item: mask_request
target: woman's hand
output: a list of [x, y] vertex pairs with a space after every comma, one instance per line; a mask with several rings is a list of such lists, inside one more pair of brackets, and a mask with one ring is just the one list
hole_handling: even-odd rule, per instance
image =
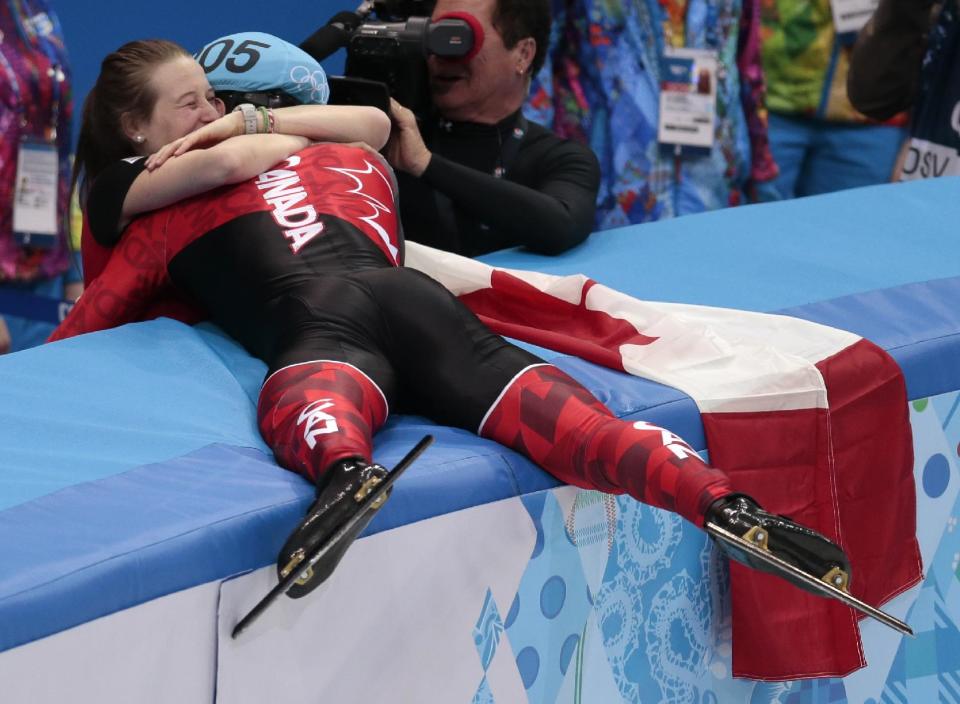
[[152, 171], [158, 168], [170, 158], [179, 156], [192, 149], [212, 146], [232, 137], [243, 133], [244, 128], [242, 115], [236, 111], [225, 115], [184, 136], [165, 145], [156, 152], [148, 157], [145, 165], [148, 171]]
[[391, 116], [393, 120], [393, 129], [386, 147], [386, 156], [389, 162], [395, 169], [407, 172], [418, 178], [425, 171], [432, 157], [423, 140], [414, 114], [391, 97]]
[[84, 283], [79, 281], [77, 282], [73, 282], [65, 285], [63, 297], [67, 300], [75, 302], [78, 300], [84, 289]]
[[2, 316], [0, 318], [0, 354], [5, 354], [10, 351], [11, 341], [9, 330]]

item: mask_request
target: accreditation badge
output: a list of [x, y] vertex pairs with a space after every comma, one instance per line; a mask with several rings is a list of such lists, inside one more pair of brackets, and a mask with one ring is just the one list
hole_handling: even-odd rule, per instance
[[58, 195], [59, 158], [56, 146], [48, 142], [25, 140], [19, 145], [13, 207], [13, 230], [18, 245], [39, 248], [52, 248], [57, 245], [58, 235], [57, 199]]
[[716, 51], [684, 48], [669, 48], [665, 50], [659, 105], [658, 140], [661, 144], [711, 148], [715, 138], [715, 123], [717, 91], [718, 57]]
[[905, 181], [948, 176], [960, 175], [960, 154], [955, 148], [916, 138], [912, 138], [909, 142], [897, 180]]
[[860, 31], [870, 18], [879, 4], [879, 0], [831, 0], [831, 6], [835, 30], [837, 34], [850, 33], [855, 33]]

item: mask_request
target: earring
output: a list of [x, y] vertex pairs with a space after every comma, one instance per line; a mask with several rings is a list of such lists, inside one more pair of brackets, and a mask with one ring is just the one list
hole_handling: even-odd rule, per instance
[[139, 134], [134, 137], [134, 141], [139, 144], [142, 144], [145, 140], [145, 136], [141, 134]]
[[524, 75], [525, 70], [521, 64], [517, 64], [517, 75], [521, 75], [520, 76]]

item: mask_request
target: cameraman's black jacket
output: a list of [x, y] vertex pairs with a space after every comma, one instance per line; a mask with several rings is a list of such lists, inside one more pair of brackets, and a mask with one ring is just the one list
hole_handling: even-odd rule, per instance
[[548, 255], [558, 253], [582, 242], [594, 228], [595, 202], [601, 175], [594, 153], [585, 145], [562, 139], [542, 126], [526, 121], [519, 111], [496, 125], [451, 122], [435, 118], [421, 123], [421, 133], [433, 156], [421, 178], [398, 172], [401, 216], [406, 239], [470, 257], [519, 244]]

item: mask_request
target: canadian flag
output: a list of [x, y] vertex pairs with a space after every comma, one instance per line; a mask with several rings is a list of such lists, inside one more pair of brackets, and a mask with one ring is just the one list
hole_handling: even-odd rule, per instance
[[[495, 269], [483, 263], [408, 242], [405, 263], [440, 281], [497, 333], [676, 387], [692, 397], [701, 411], [711, 464], [728, 472], [735, 489], [753, 496], [769, 511], [784, 514], [830, 537], [843, 547], [852, 563], [851, 594], [878, 606], [923, 578], [915, 530], [916, 511], [912, 443], [905, 386], [899, 367], [882, 349], [854, 334], [791, 317], [701, 306], [640, 301], [581, 276], [560, 277], [525, 271]], [[865, 665], [855, 611], [834, 601], [808, 594], [779, 579], [732, 564], [731, 569], [733, 619], [734, 675], [773, 680], [844, 675]]]

